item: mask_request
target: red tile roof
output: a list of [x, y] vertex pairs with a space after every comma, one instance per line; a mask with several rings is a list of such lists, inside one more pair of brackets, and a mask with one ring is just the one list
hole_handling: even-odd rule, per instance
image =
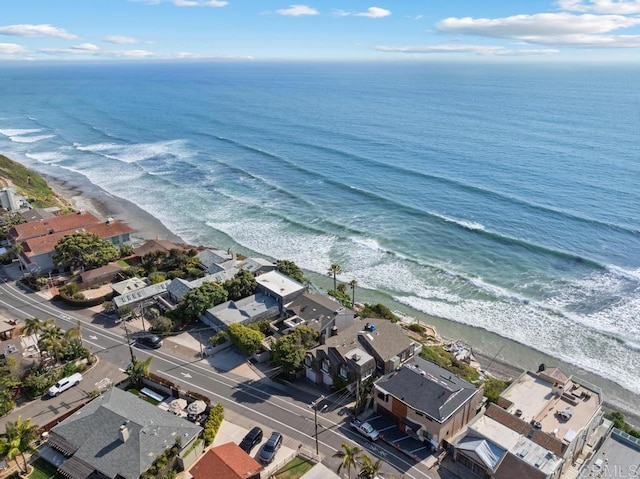
[[215, 447], [209, 450], [189, 471], [194, 479], [209, 479], [213, 478], [236, 479], [247, 479], [255, 477], [259, 477], [262, 466], [232, 441], [223, 445]]
[[64, 236], [84, 231], [96, 234], [102, 239], [106, 239], [128, 233], [133, 231], [129, 226], [116, 220], [109, 223], [101, 223], [92, 225], [76, 230], [69, 230], [29, 239], [22, 243], [23, 252], [26, 257], [36, 256], [52, 252], [57, 244]]
[[90, 225], [101, 223], [99, 219], [89, 212], [82, 212], [84, 213], [69, 214], [16, 225], [10, 229], [9, 234], [14, 242], [18, 242], [52, 233], [56, 233], [86, 227]]

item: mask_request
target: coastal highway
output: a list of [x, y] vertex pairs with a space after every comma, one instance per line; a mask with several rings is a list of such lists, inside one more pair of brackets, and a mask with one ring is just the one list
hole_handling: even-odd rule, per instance
[[[226, 417], [234, 423], [247, 428], [260, 424], [283, 433], [287, 439], [285, 445], [295, 450], [302, 443], [307, 450], [315, 450], [314, 433], [315, 429], [314, 416], [310, 403], [317, 398], [304, 391], [283, 387], [267, 379], [257, 381], [218, 372], [207, 363], [199, 360], [182, 359], [170, 351], [139, 349], [133, 346], [131, 350], [139, 358], [154, 356], [151, 367], [153, 372], [167, 378], [185, 390], [199, 392], [224, 405]], [[124, 370], [130, 361], [130, 350], [122, 326], [100, 315], [96, 318], [79, 311], [70, 311], [61, 303], [53, 302], [21, 287], [12, 281], [5, 281], [0, 284], [0, 308], [5, 309], [8, 315], [24, 319], [28, 317], [55, 318], [59, 326], [64, 329], [81, 324], [84, 344], [99, 358], [98, 367], [107, 370]], [[426, 478], [449, 477], [446, 471], [437, 472], [429, 470], [422, 464], [418, 464], [381, 442], [371, 444], [349, 428], [347, 420], [337, 414], [318, 413], [318, 444], [323, 463], [335, 471], [340, 461], [331, 456], [340, 449], [343, 441], [351, 445], [358, 444], [371, 456], [375, 456], [384, 460], [383, 472], [409, 478]]]

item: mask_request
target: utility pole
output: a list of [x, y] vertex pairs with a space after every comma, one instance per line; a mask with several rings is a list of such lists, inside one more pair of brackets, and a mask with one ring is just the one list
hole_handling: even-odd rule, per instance
[[325, 399], [325, 395], [321, 395], [320, 397], [313, 401], [310, 405], [314, 410], [315, 435], [315, 439], [316, 455], [320, 456], [319, 455], [319, 450], [318, 431], [317, 408], [318, 404], [323, 400]]
[[126, 320], [123, 321], [123, 326], [125, 331], [127, 343], [129, 348], [131, 359], [131, 363], [133, 364], [134, 363], [136, 358], [135, 358], [131, 344], [129, 333], [126, 323]]

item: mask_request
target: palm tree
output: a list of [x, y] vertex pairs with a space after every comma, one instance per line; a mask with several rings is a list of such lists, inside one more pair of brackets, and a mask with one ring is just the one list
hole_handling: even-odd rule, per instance
[[23, 330], [23, 335], [30, 336], [36, 334], [41, 331], [44, 323], [38, 318], [34, 317], [25, 319], [25, 324]]
[[333, 276], [334, 287], [333, 290], [337, 292], [337, 275], [338, 275], [342, 273], [342, 269], [340, 265], [336, 263], [334, 263], [329, 267], [327, 272], [329, 276]]
[[53, 353], [56, 358], [62, 353], [64, 346], [62, 339], [64, 335], [62, 329], [55, 324], [54, 320], [49, 319], [44, 322], [39, 339], [38, 344], [39, 349]]
[[[6, 456], [9, 460], [13, 459], [21, 472], [27, 473], [27, 463], [25, 453], [34, 453], [38, 451], [32, 444], [37, 437], [37, 431], [38, 427], [30, 422], [30, 418], [24, 421], [20, 415], [15, 422], [7, 422], [5, 435], [0, 438], [0, 455]], [[23, 465], [18, 462], [18, 456], [22, 457]]]
[[150, 366], [153, 356], [149, 356], [144, 360], [139, 360], [133, 355], [131, 364], [127, 367], [126, 373], [134, 384], [138, 387], [142, 383], [142, 379], [149, 376], [150, 370]]
[[352, 290], [352, 308], [355, 308], [355, 290], [358, 283], [356, 279], [352, 279], [349, 283], [350, 286]]
[[341, 445], [342, 449], [336, 452], [333, 456], [341, 459], [341, 463], [337, 469], [338, 475], [343, 468], [347, 468], [349, 479], [352, 466], [355, 470], [356, 469], [362, 450], [360, 447], [356, 446], [350, 447], [347, 443], [343, 441]]
[[382, 461], [383, 460], [379, 459], [375, 462], [369, 455], [363, 454], [360, 459], [360, 475], [367, 479], [372, 479], [376, 477], [379, 473], [382, 466]]

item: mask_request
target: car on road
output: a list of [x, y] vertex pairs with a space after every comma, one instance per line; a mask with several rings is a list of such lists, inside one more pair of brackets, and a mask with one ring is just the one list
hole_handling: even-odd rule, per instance
[[372, 425], [367, 422], [363, 422], [355, 418], [350, 424], [351, 426], [361, 434], [366, 437], [372, 441], [376, 441], [379, 438], [380, 434]]
[[54, 397], [65, 391], [70, 388], [78, 384], [83, 378], [82, 374], [76, 372], [75, 374], [61, 379], [48, 389], [48, 394], [50, 397]]
[[148, 335], [142, 335], [135, 338], [136, 343], [151, 348], [156, 349], [160, 348], [163, 344], [163, 339], [158, 336], [154, 334], [150, 334]]
[[273, 461], [275, 457], [277, 452], [282, 445], [283, 437], [281, 433], [277, 432], [272, 432], [271, 436], [264, 445], [258, 457], [259, 461], [264, 465], [269, 464]]
[[263, 432], [261, 428], [256, 426], [249, 431], [242, 440], [239, 445], [240, 448], [249, 454], [253, 448], [262, 441], [263, 436]]

